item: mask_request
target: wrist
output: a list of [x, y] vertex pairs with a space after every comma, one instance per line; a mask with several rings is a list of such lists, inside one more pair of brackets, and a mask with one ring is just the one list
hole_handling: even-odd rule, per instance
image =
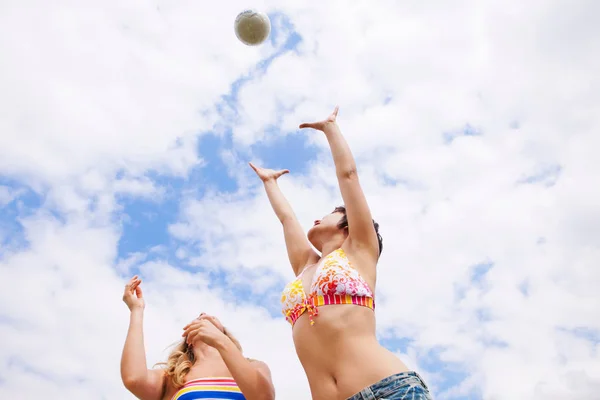
[[324, 124], [322, 130], [326, 135], [329, 134], [339, 131], [339, 129], [336, 121], [332, 122], [328, 122]]
[[232, 346], [235, 347], [233, 343], [227, 336], [223, 334], [216, 342], [214, 347], [222, 354], [226, 352], [230, 351]]
[[130, 314], [132, 317], [141, 316], [139, 317], [143, 316], [144, 310], [144, 308], [143, 307], [135, 306], [130, 309]]

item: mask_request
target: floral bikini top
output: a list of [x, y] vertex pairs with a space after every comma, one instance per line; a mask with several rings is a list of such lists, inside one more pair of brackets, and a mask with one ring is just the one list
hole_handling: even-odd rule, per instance
[[340, 248], [323, 258], [321, 264], [316, 268], [308, 296], [304, 290], [302, 282], [302, 275], [306, 269], [299, 274], [294, 281], [288, 283], [282, 293], [281, 301], [282, 305], [282, 312], [292, 326], [301, 315], [308, 310], [311, 325], [314, 324], [313, 316], [319, 315], [317, 307], [325, 305], [342, 304], [351, 304], [363, 306], [374, 309], [375, 305], [373, 293], [366, 282], [348, 260], [344, 250]]

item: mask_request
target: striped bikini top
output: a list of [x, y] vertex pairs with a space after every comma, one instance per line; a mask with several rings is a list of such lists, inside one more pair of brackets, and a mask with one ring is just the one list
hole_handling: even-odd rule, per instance
[[317, 307], [325, 305], [342, 304], [351, 304], [363, 306], [374, 309], [375, 305], [373, 293], [366, 282], [348, 260], [344, 250], [340, 248], [323, 258], [315, 271], [308, 296], [303, 288], [302, 279], [305, 268], [292, 282], [288, 283], [282, 293], [281, 301], [282, 305], [282, 312], [289, 323], [293, 326], [297, 319], [305, 312], [309, 311], [310, 325], [314, 324], [313, 316], [319, 315]]
[[234, 400], [247, 400], [244, 396], [233, 378], [201, 378], [187, 381], [182, 388], [177, 391], [171, 400], [193, 400], [202, 399], [215, 400], [219, 399]]

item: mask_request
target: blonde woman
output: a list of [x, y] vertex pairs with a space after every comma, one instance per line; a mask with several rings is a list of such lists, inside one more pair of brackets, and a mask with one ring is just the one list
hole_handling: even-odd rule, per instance
[[125, 286], [123, 299], [130, 311], [130, 323], [121, 359], [121, 375], [124, 385], [133, 395], [142, 400], [186, 400], [209, 399], [252, 400], [271, 400], [275, 398], [273, 385], [269, 368], [264, 362], [245, 358], [239, 343], [220, 322], [217, 318], [203, 313], [184, 328], [183, 339], [171, 353], [161, 369], [147, 369], [143, 333], [143, 316], [145, 304], [142, 294], [141, 279], [135, 275]]

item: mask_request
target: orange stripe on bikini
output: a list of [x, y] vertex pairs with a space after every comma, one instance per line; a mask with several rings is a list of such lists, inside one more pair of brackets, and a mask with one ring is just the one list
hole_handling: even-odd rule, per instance
[[328, 305], [352, 304], [374, 309], [375, 305], [373, 293], [366, 282], [355, 268], [354, 269], [342, 249], [338, 249], [323, 258], [316, 269], [310, 289], [310, 294], [307, 296], [302, 283], [303, 270], [295, 279], [287, 285], [282, 293], [282, 311], [287, 320], [293, 325], [304, 312], [308, 311], [311, 324], [314, 324], [314, 316], [318, 315], [318, 307]]

